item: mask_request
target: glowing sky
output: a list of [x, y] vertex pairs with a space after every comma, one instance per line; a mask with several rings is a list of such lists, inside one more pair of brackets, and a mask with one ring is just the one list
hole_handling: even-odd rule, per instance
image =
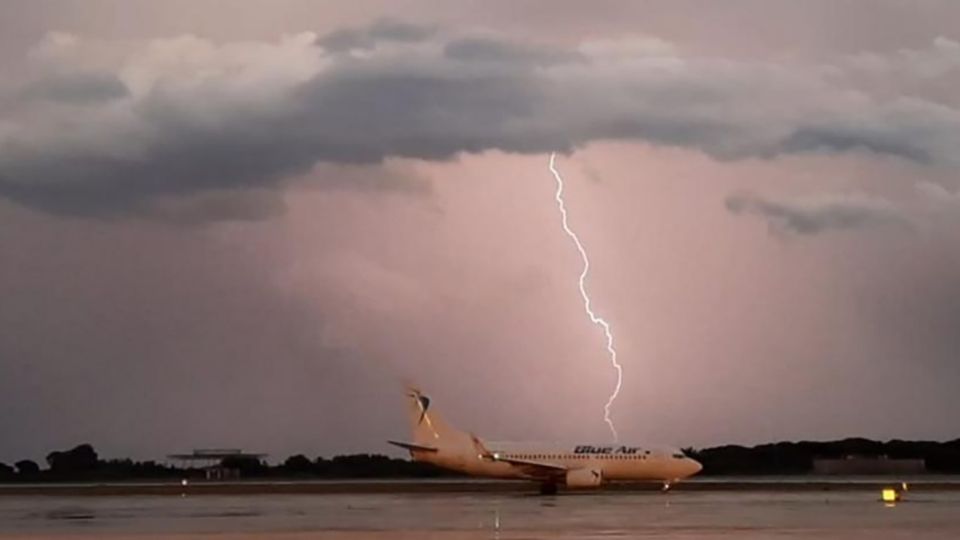
[[10, 1], [0, 7], [0, 315], [0, 461], [42, 457], [49, 450], [90, 441], [106, 456], [152, 457], [205, 445], [285, 454], [388, 450], [382, 441], [406, 437], [400, 379], [415, 379], [449, 420], [487, 437], [606, 441], [609, 435], [601, 413], [616, 378], [575, 287], [581, 260], [560, 228], [546, 156], [559, 150], [567, 205], [592, 260], [588, 288], [603, 317], [615, 326], [624, 390], [612, 410], [621, 439], [695, 445], [860, 435], [879, 438], [955, 438], [960, 378], [960, 97], [960, 6], [947, 0], [570, 2], [260, 1], [237, 4], [213, 1]]

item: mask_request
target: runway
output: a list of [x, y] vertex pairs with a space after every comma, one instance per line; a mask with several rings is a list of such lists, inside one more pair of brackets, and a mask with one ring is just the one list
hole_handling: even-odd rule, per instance
[[[508, 481], [462, 478], [445, 479], [273, 481], [193, 482], [184, 485], [178, 481], [146, 482], [34, 484], [0, 484], [0, 498], [15, 496], [114, 496], [285, 495], [388, 494], [473, 493], [534, 493], [537, 489], [536, 484], [522, 481]], [[676, 484], [670, 490], [674, 492], [802, 492], [858, 491], [875, 492], [888, 485], [908, 481], [914, 490], [923, 492], [960, 491], [960, 476], [936, 475], [924, 475], [913, 477], [837, 477], [801, 475], [803, 476], [699, 477]], [[663, 486], [658, 483], [605, 484], [602, 493], [636, 493], [659, 492]]]
[[678, 491], [665, 494], [652, 492], [592, 492], [543, 497], [531, 494], [506, 492], [440, 493], [366, 493], [344, 494], [160, 496], [155, 495], [99, 496], [24, 495], [0, 497], [0, 540], [48, 539], [211, 540], [349, 540], [365, 538], [388, 540], [425, 539], [514, 539], [579, 538], [747, 539], [804, 538], [858, 540], [872, 538], [954, 539], [960, 536], [960, 522], [954, 515], [960, 501], [960, 491], [924, 490], [909, 493], [906, 501], [892, 506], [879, 502], [877, 493], [861, 489], [824, 491], [754, 491]]

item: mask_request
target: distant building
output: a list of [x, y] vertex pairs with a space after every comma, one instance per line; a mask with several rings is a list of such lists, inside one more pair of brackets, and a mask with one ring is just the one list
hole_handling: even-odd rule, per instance
[[241, 472], [240, 468], [224, 465], [231, 463], [239, 463], [245, 460], [254, 460], [258, 462], [268, 454], [245, 452], [239, 449], [195, 449], [189, 454], [173, 454], [166, 456], [170, 459], [184, 464], [189, 468], [195, 468], [199, 465], [205, 472], [206, 479], [219, 481], [234, 480], [241, 478]]
[[927, 472], [925, 459], [891, 459], [886, 456], [847, 456], [839, 459], [814, 459], [813, 466], [813, 474], [832, 475], [887, 475], [922, 474]]

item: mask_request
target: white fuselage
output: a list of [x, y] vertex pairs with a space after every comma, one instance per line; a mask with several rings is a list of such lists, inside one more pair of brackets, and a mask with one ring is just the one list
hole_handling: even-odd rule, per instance
[[701, 470], [701, 465], [678, 450], [624, 445], [554, 445], [523, 443], [507, 443], [485, 442], [488, 455], [483, 455], [462, 446], [445, 448], [441, 446], [437, 452], [413, 452], [414, 459], [477, 476], [501, 478], [536, 479], [521, 463], [525, 462], [550, 464], [571, 470], [586, 469], [599, 471], [604, 481], [643, 481], [672, 482], [692, 476]]

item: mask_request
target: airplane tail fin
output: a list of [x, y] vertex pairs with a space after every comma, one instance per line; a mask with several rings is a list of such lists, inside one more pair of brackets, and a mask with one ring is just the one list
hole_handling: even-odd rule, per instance
[[431, 399], [415, 387], [407, 384], [408, 416], [412, 431], [414, 444], [438, 447], [438, 443], [462, 439], [464, 434], [448, 425], [436, 411], [431, 406]]

